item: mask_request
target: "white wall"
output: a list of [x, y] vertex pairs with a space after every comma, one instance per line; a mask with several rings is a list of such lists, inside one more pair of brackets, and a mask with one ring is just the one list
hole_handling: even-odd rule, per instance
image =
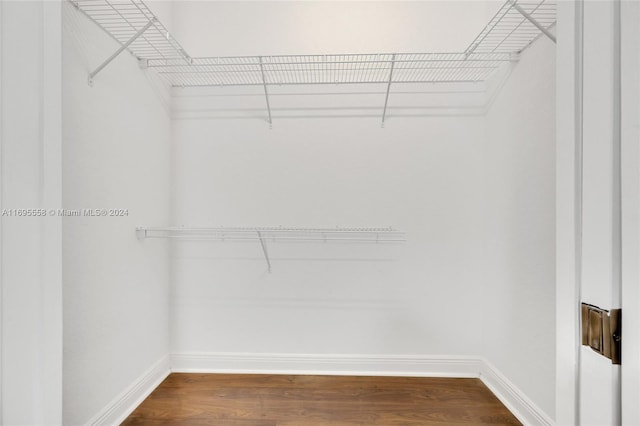
[[526, 50], [487, 114], [487, 134], [484, 164], [486, 175], [485, 214], [487, 219], [486, 278], [483, 343], [485, 356], [550, 417], [554, 418], [555, 354], [555, 109], [555, 45], [543, 36]]
[[[458, 93], [429, 86], [413, 88], [394, 85], [386, 129], [379, 128], [386, 87], [334, 87], [329, 95], [313, 96], [314, 88], [270, 88], [274, 130], [268, 130], [264, 94], [252, 89], [179, 89], [174, 91], [174, 223], [197, 226], [393, 226], [408, 232], [408, 244], [397, 247], [270, 244], [274, 272], [269, 275], [258, 244], [179, 243], [175, 249], [171, 320], [172, 352], [240, 352], [476, 355], [480, 349], [479, 298], [482, 293], [480, 262], [482, 217], [478, 215], [482, 186], [483, 87], [473, 85]], [[311, 2], [179, 2], [174, 5], [174, 33], [191, 55], [224, 55], [391, 51], [463, 50], [486, 23], [484, 3], [462, 2], [391, 3]], [[454, 12], [468, 25], [444, 25]], [[416, 99], [396, 92], [414, 90], [423, 91]], [[418, 120], [399, 117], [418, 114]], [[398, 26], [411, 30], [395, 31]]]
[[145, 3], [162, 24], [169, 32], [173, 34], [173, 0], [146, 0]]
[[[173, 354], [204, 352], [483, 355], [550, 417], [554, 417], [555, 351], [554, 176], [555, 158], [555, 46], [543, 37], [523, 54], [485, 117], [483, 87], [473, 86], [464, 91], [428, 89], [414, 98], [396, 92], [423, 90], [394, 85], [390, 100], [390, 117], [385, 129], [379, 128], [382, 87], [332, 88], [329, 95], [310, 97], [311, 89], [272, 88], [270, 100], [274, 116], [273, 130], [268, 129], [263, 95], [259, 90], [215, 89], [179, 89], [174, 91], [174, 203], [176, 224], [216, 226], [356, 226], [393, 225], [408, 232], [409, 243], [399, 248], [270, 245], [274, 273], [268, 275], [258, 244], [178, 243], [174, 256], [171, 333]], [[228, 4], [185, 5], [177, 3], [174, 26], [187, 51], [200, 46], [194, 55], [272, 53], [281, 45], [291, 49], [281, 53], [326, 52], [336, 47], [333, 39], [299, 38], [288, 44], [278, 38], [278, 31], [252, 45], [239, 35], [229, 45], [202, 36], [196, 24], [187, 29], [185, 20], [212, 15], [217, 6], [229, 25], [245, 25], [233, 17], [246, 16]], [[262, 6], [265, 28], [296, 8], [278, 4], [279, 12]], [[343, 44], [355, 51], [371, 51], [367, 44], [345, 32]], [[431, 50], [420, 38], [414, 50]], [[379, 50], [394, 51], [395, 38]], [[330, 10], [332, 4], [312, 5]]]
[[279, 120], [271, 131], [264, 121], [200, 119], [174, 121], [176, 223], [184, 225], [350, 227], [393, 226], [407, 232], [409, 241], [403, 246], [376, 246], [287, 244], [269, 245], [274, 271], [269, 275], [258, 244], [184, 242], [177, 246], [172, 297], [172, 352], [255, 352], [383, 354], [476, 354], [479, 348], [479, 298], [483, 290], [479, 281], [480, 234], [481, 168], [483, 123], [482, 117], [415, 119], [399, 119], [381, 130], [378, 118], [312, 119]]
[[1, 313], [0, 424], [12, 425], [60, 424], [62, 400], [62, 321], [61, 220], [54, 216], [34, 217], [16, 216], [14, 209], [47, 209], [59, 207], [61, 202], [61, 131], [60, 127], [61, 29], [59, 5], [54, 2], [0, 2], [0, 204], [5, 213], [1, 218], [1, 279], [0, 283]]
[[135, 226], [169, 223], [170, 199], [170, 122], [165, 88], [151, 75], [140, 70], [135, 59], [125, 52], [95, 77], [93, 88], [87, 84], [88, 73], [118, 48], [116, 43], [69, 4], [64, 2], [64, 55], [63, 164], [64, 206], [68, 209], [128, 209], [128, 215], [123, 217], [64, 217], [64, 424], [83, 424], [91, 419], [168, 352], [168, 285], [169, 275], [167, 242], [160, 241], [150, 245], [135, 238]]
[[174, 2], [173, 33], [191, 56], [232, 56], [255, 55], [357, 53], [463, 52], [489, 21], [490, 14], [495, 12], [495, 4], [479, 1], [280, 1], [186, 1]]

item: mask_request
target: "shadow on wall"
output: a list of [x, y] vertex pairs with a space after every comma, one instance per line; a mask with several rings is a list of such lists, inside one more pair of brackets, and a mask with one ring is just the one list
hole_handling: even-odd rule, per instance
[[[269, 86], [266, 98], [263, 86], [173, 88], [173, 119], [243, 119], [268, 121], [267, 96], [272, 119], [340, 118], [383, 118], [387, 86], [380, 84], [341, 84], [328, 87], [300, 86]], [[474, 83], [416, 83], [396, 84], [391, 87], [385, 118], [420, 118], [438, 116], [484, 116], [509, 76], [515, 64], [507, 62], [489, 81]]]

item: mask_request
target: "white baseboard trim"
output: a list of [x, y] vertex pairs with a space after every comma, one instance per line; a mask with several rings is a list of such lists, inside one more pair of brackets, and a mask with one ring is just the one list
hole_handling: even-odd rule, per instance
[[148, 395], [170, 374], [171, 370], [170, 360], [169, 356], [164, 356], [159, 360], [149, 369], [131, 384], [86, 424], [88, 426], [107, 426], [118, 425], [123, 422]]
[[480, 379], [496, 396], [524, 425], [539, 426], [552, 426], [556, 423], [542, 410], [534, 403], [530, 399], [487, 360], [482, 360], [482, 368], [480, 372]]
[[221, 373], [257, 374], [261, 373], [276, 374], [353, 375], [390, 376], [444, 377], [478, 378], [482, 362], [478, 358], [457, 356], [375, 355], [312, 354], [238, 353], [179, 353], [171, 355], [171, 368], [173, 372]]

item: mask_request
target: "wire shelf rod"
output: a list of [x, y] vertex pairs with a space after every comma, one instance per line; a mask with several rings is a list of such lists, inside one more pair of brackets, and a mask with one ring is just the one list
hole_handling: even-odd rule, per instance
[[[431, 60], [401, 60], [395, 61], [396, 66], [404, 64], [459, 63], [473, 63], [516, 62], [516, 59], [449, 59], [447, 60], [437, 59]], [[278, 67], [268, 64], [263, 63], [263, 68], [268, 71], [283, 71], [283, 66], [287, 66], [296, 67], [296, 71], [303, 71], [307, 72], [318, 71], [310, 68], [302, 68], [302, 65], [315, 65], [319, 63], [313, 62], [298, 63], [292, 62], [290, 63], [280, 63]], [[329, 69], [338, 70], [340, 65], [350, 64], [362, 66], [368, 64], [381, 64], [390, 65], [392, 61], [356, 61], [347, 63], [346, 62], [324, 62], [325, 70]], [[223, 67], [246, 67], [248, 66], [256, 68], [260, 66], [260, 62], [253, 64], [240, 63], [218, 64], [194, 64], [187, 66], [191, 68], [196, 67], [205, 66], [222, 68]], [[150, 62], [149, 68], [168, 68], [185, 67], [185, 64], [157, 64]], [[367, 70], [388, 70], [388, 67], [368, 67]], [[362, 67], [351, 71], [363, 71]], [[338, 67], [333, 67], [327, 68], [327, 65], [335, 65]], [[243, 70], [235, 70], [240, 73]], [[257, 71], [253, 68], [252, 71]]]
[[[409, 71], [416, 70], [420, 71], [441, 70], [447, 71], [448, 70], [460, 71], [469, 70], [480, 70], [493, 69], [496, 67], [476, 66], [460, 66], [462, 67], [454, 66], [435, 66], [431, 67], [394, 67], [396, 71]], [[159, 74], [199, 74], [200, 72], [196, 70], [191, 71], [160, 71]], [[235, 74], [248, 74], [256, 72], [252, 70], [243, 70], [241, 71], [236, 71]], [[229, 72], [227, 71], [222, 70], [218, 71], [207, 71], [212, 74], [224, 74]], [[300, 80], [292, 83], [309, 84], [304, 82], [307, 80]], [[385, 70], [388, 68], [374, 68], [377, 70]], [[396, 82], [397, 80], [392, 79], [391, 82]], [[335, 68], [332, 70], [340, 70], [339, 68]], [[388, 78], [383, 81], [388, 82]], [[346, 80], [347, 79], [343, 79], [339, 81]]]
[[241, 232], [254, 233], [258, 231], [265, 232], [279, 232], [286, 233], [295, 232], [318, 233], [405, 233], [391, 227], [357, 228], [307, 228], [285, 227], [189, 227], [176, 226], [172, 227], [141, 227], [136, 230], [156, 232], [173, 232], [177, 231], [192, 232]]
[[[202, 62], [212, 66], [234, 66], [259, 65], [262, 57], [264, 67], [273, 67], [287, 65], [350, 64], [389, 63], [393, 61], [396, 63], [411, 62], [417, 63], [428, 62], [506, 61], [514, 61], [510, 53], [477, 53], [466, 56], [462, 53], [408, 53], [396, 54], [396, 60], [391, 59], [392, 54], [386, 54], [390, 59], [365, 59], [372, 54], [349, 55], [351, 59], [341, 60], [334, 57], [343, 55], [327, 55], [314, 60], [305, 55], [248, 56], [238, 57], [207, 57], [193, 58], [193, 65], [199, 65], [198, 62]], [[160, 66], [185, 65], [180, 63], [176, 64], [161, 62], [161, 59], [150, 60], [150, 66]], [[295, 62], [293, 58], [301, 58]], [[409, 56], [419, 56], [413, 59]]]
[[[333, 237], [319, 238], [303, 237], [299, 238], [287, 237], [277, 237], [264, 235], [262, 238], [266, 240], [274, 242], [285, 241], [291, 242], [295, 241], [304, 242], [313, 242], [318, 241], [323, 242], [332, 241], [330, 242], [345, 241], [368, 243], [396, 243], [405, 242], [408, 240], [399, 238], [387, 239], [359, 238], [339, 238]], [[236, 237], [228, 236], [224, 237], [188, 235], [157, 236], [148, 235], [142, 238], [149, 239], [180, 239], [198, 241], [255, 241], [261, 239], [257, 236], [253, 237]]]
[[[178, 84], [173, 87], [190, 87], [197, 88], [212, 87], [216, 86], [223, 87], [262, 86], [262, 83], [243, 83], [231, 84], [227, 83], [213, 84], [209, 82], [205, 82], [201, 84], [186, 84], [183, 86]], [[429, 80], [428, 83], [435, 84], [444, 84], [448, 83], [461, 84], [475, 84], [480, 82], [483, 80], [475, 79], [457, 79], [455, 80]], [[332, 82], [316, 83], [313, 85], [344, 85], [355, 84], [359, 85], [364, 84], [383, 84], [387, 82], [383, 81], [378, 81], [376, 82], [359, 82], [355, 83], [345, 82], [336, 83]], [[273, 86], [308, 86], [310, 83], [282, 83], [280, 84], [274, 83]], [[421, 84], [426, 83], [425, 81], [394, 81], [394, 84]]]

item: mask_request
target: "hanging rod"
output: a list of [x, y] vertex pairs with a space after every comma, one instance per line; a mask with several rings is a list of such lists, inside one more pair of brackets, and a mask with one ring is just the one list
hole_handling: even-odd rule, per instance
[[187, 227], [137, 227], [136, 232], [138, 239], [157, 238], [178, 239], [194, 241], [259, 241], [267, 263], [268, 271], [271, 272], [271, 263], [267, 247], [267, 242], [317, 242], [321, 243], [334, 242], [370, 243], [377, 244], [406, 242], [405, 233], [392, 228], [303, 228], [269, 227], [201, 227], [197, 228]]

